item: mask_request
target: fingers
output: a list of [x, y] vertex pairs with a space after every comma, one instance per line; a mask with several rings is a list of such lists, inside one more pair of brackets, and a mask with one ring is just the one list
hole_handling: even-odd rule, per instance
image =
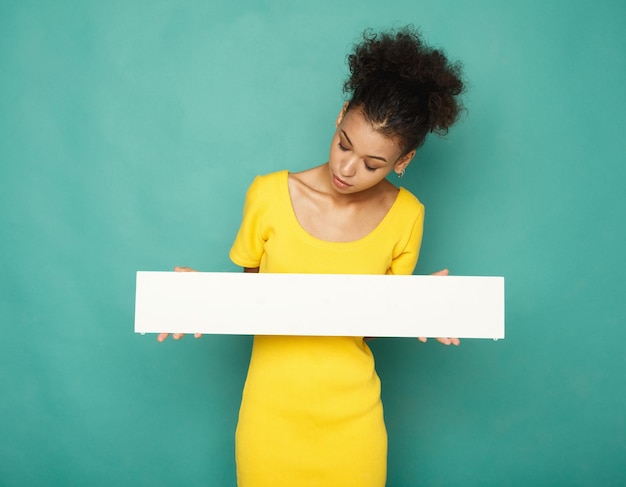
[[[157, 337], [158, 342], [162, 342], [164, 341], [169, 337], [170, 333], [160, 333]], [[178, 340], [184, 336], [184, 334], [180, 333], [176, 333], [171, 335], [174, 340]]]
[[160, 342], [164, 342], [162, 341], [166, 340], [169, 335], [169, 333], [161, 333], [157, 336], [157, 340]]
[[[445, 345], [451, 345], [458, 346], [460, 345], [460, 341], [458, 338], [448, 337], [440, 337], [435, 339]], [[419, 337], [418, 340], [423, 343], [427, 342], [427, 337]]]
[[[157, 337], [158, 342], [162, 342], [164, 341], [169, 337], [170, 333], [160, 333]], [[174, 340], [178, 340], [181, 339], [184, 335], [183, 333], [176, 333], [171, 335]], [[203, 334], [199, 333], [194, 333], [194, 337], [197, 338], [201, 338]]]
[[175, 272], [196, 272], [198, 271], [189, 267], [181, 266], [175, 266], [174, 269]]
[[446, 267], [445, 269], [440, 270], [430, 275], [435, 276], [447, 276], [449, 275], [449, 271]]

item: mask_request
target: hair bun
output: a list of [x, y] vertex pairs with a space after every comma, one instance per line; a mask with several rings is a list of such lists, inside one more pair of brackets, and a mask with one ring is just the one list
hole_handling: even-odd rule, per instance
[[[362, 41], [348, 57], [350, 76], [344, 84], [344, 91], [352, 95], [351, 104], [357, 104], [373, 122], [380, 123], [399, 117], [403, 123], [396, 123], [388, 131], [406, 140], [407, 145], [420, 146], [429, 132], [444, 134], [458, 119], [462, 106], [458, 97], [464, 90], [460, 63], [450, 63], [442, 51], [428, 47], [414, 28], [408, 26], [398, 30], [378, 33], [368, 30], [364, 32]], [[412, 125], [409, 131], [412, 135], [396, 129], [403, 125]]]

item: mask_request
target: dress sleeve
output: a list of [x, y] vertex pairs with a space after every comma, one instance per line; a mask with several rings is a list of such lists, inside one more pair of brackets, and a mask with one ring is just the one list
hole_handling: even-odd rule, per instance
[[247, 190], [244, 206], [242, 222], [229, 254], [232, 261], [236, 264], [243, 267], [258, 267], [260, 263], [264, 250], [264, 246], [267, 239], [264, 235], [263, 226], [263, 216], [264, 212], [261, 188], [261, 177], [257, 176]]
[[398, 254], [394, 256], [387, 274], [408, 275], [412, 274], [415, 268], [418, 259], [423, 233], [424, 211], [424, 206], [419, 202], [419, 208], [415, 218], [409, 235], [404, 246]]

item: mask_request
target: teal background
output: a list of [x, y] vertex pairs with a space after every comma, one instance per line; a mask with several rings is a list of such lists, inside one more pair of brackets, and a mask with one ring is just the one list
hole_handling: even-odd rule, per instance
[[285, 168], [298, 170], [325, 162], [341, 102], [346, 53], [363, 28], [415, 23], [428, 41], [464, 63], [469, 90], [464, 100], [469, 111], [445, 139], [430, 138], [401, 182], [427, 205], [425, 237], [417, 273], [425, 274], [447, 266], [457, 275], [503, 275], [506, 279], [506, 340], [465, 340], [457, 350], [407, 339], [382, 339], [372, 342], [381, 381], [390, 441], [388, 486], [626, 486], [625, 275], [626, 141], [626, 4], [620, 1], [345, 1], [339, 2], [64, 1], [0, 0], [0, 321], [3, 331], [0, 340], [0, 484], [4, 486], [44, 485], [235, 486], [233, 433], [252, 340], [248, 337], [218, 336], [158, 344], [154, 337], [133, 334], [135, 272], [187, 265], [206, 271], [236, 271], [227, 254], [239, 223], [245, 189], [255, 175]]

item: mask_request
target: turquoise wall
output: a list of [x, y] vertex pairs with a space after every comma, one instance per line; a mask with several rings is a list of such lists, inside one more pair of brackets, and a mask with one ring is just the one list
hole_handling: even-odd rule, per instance
[[1, 326], [0, 485], [65, 485], [234, 486], [233, 432], [252, 339], [222, 336], [158, 344], [154, 337], [133, 334], [134, 280], [136, 270], [167, 270], [178, 264], [209, 271], [237, 271], [226, 257], [239, 222], [245, 189], [255, 175], [285, 168], [297, 170], [325, 162], [341, 96], [348, 47], [364, 28], [415, 23], [428, 40], [464, 62], [470, 90], [465, 98], [469, 113], [447, 138], [429, 140], [402, 182], [427, 204], [425, 238], [417, 273], [429, 273], [445, 266], [458, 275], [504, 275], [507, 288], [507, 337], [504, 341], [465, 340], [458, 350], [407, 339], [382, 339], [372, 342], [383, 390], [390, 439], [389, 486], [609, 486], [626, 485], [625, 277], [626, 143], [626, 4], [620, 1], [345, 1], [340, 2], [64, 1], [1, 0], [0, 5], [0, 320]]

